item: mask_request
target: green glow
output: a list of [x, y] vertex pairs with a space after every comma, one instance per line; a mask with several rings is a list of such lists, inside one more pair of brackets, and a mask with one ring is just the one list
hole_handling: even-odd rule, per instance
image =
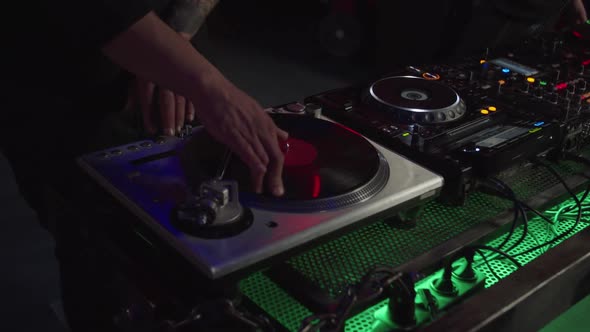
[[590, 19], [586, 21], [586, 24], [589, 24], [590, 26]]
[[542, 86], [546, 86], [547, 84], [547, 82], [545, 81], [541, 81], [538, 83]]
[[403, 132], [402, 136], [405, 137], [409, 136], [411, 134], [408, 132], [404, 133]]
[[[484, 287], [485, 281], [485, 274], [476, 271], [476, 279], [472, 281], [463, 281], [453, 275], [453, 279], [457, 292], [457, 296], [446, 296], [438, 293], [433, 286], [435, 281], [442, 276], [443, 271], [440, 270], [430, 276], [421, 280], [416, 284], [415, 289], [417, 293], [416, 302], [416, 320], [419, 325], [430, 319], [430, 314], [428, 310], [427, 301], [421, 297], [419, 291], [424, 290], [430, 291], [434, 298], [439, 311], [443, 310], [456, 303], [462, 298]], [[380, 307], [374, 314], [374, 321], [370, 331], [375, 332], [382, 332], [394, 330], [399, 327], [390, 319], [389, 311], [387, 306], [388, 300], [381, 302]], [[453, 266], [455, 271], [468, 263], [463, 259], [454, 263]], [[347, 328], [346, 331], [354, 331]]]
[[[414, 227], [406, 229], [395, 228], [385, 222], [377, 221], [326, 243], [315, 247], [301, 255], [292, 258], [286, 263], [335, 298], [346, 285], [358, 282], [359, 278], [372, 266], [379, 263], [391, 266], [397, 266], [427, 251], [511, 207], [512, 203], [507, 200], [479, 193], [473, 193], [467, 197], [466, 205], [459, 207], [448, 207], [435, 202], [428, 203], [425, 207], [420, 222]], [[282, 288], [260, 272], [241, 281], [240, 286], [243, 294], [290, 331], [297, 331], [302, 320], [313, 313], [285, 292]], [[547, 241], [554, 236], [565, 231], [573, 225], [573, 217], [576, 211], [563, 212], [565, 207], [572, 204], [572, 200], [568, 200], [546, 211], [549, 216], [559, 221], [556, 228], [549, 227], [539, 218], [530, 218], [528, 226], [529, 234], [518, 248], [510, 252], [517, 253]], [[559, 183], [547, 172], [539, 172], [529, 168], [523, 168], [519, 173], [518, 181], [508, 183], [520, 199], [526, 200], [537, 193]], [[380, 324], [386, 321], [383, 317], [388, 301], [382, 301], [346, 321], [346, 332], [370, 332]], [[514, 272], [515, 268], [510, 262], [489, 254], [489, 261], [496, 274], [502, 279]], [[491, 287], [498, 282], [481, 259], [477, 258], [474, 264], [475, 269], [486, 275], [485, 287]], [[556, 166], [559, 173], [565, 176], [578, 173], [585, 168], [581, 165], [570, 162], [563, 162]], [[543, 248], [529, 254], [517, 257], [518, 261], [524, 265], [546, 252], [550, 248]], [[507, 247], [516, 241], [522, 233], [522, 228], [518, 226]], [[581, 222], [577, 228], [567, 237], [572, 236], [588, 226], [589, 222]], [[496, 246], [503, 240], [502, 236], [486, 244]], [[435, 276], [429, 276], [417, 285], [424, 285]], [[561, 210], [561, 217], [556, 217]], [[590, 204], [590, 198], [585, 203]], [[584, 221], [588, 221], [584, 215]]]

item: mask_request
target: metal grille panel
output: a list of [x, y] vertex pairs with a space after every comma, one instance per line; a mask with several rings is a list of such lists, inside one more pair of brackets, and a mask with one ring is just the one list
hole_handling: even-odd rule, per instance
[[[375, 222], [327, 243], [323, 244], [289, 260], [287, 263], [313, 283], [332, 296], [336, 296], [348, 285], [356, 282], [372, 267], [378, 264], [397, 266], [426, 252], [478, 224], [490, 219], [513, 205], [510, 201], [481, 193], [469, 194], [466, 204], [461, 207], [449, 207], [433, 202], [427, 204], [420, 219], [414, 228], [408, 229], [395, 228], [382, 221]], [[262, 273], [258, 273], [242, 281], [242, 289], [245, 294], [287, 328], [292, 331], [296, 331], [302, 319], [309, 315], [310, 311], [288, 295]], [[525, 200], [559, 183], [549, 172], [542, 168], [534, 167], [527, 167], [505, 180], [511, 187], [520, 199]], [[383, 301], [348, 320], [346, 332], [370, 331], [373, 320], [373, 313], [387, 303]], [[491, 264], [497, 274], [502, 278], [513, 272], [515, 267], [501, 260], [492, 260]], [[584, 168], [576, 163], [565, 162], [555, 167], [561, 175], [566, 176], [578, 173]], [[532, 218], [528, 228], [540, 236], [539, 241], [544, 242], [544, 224]], [[487, 274], [486, 288], [498, 281], [482, 263], [477, 266]], [[536, 245], [535, 239], [530, 236], [514, 251], [518, 252]], [[538, 256], [540, 252], [520, 256], [521, 263], [527, 263]], [[559, 227], [560, 233], [572, 225], [564, 221]], [[517, 229], [509, 245], [518, 239], [521, 230]], [[503, 238], [498, 238], [489, 245], [497, 245]], [[586, 227], [587, 223], [581, 223], [576, 232]]]

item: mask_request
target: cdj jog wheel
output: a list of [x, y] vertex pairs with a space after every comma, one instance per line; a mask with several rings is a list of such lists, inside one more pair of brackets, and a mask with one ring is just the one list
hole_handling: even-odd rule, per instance
[[[311, 212], [329, 210], [347, 206], [364, 201], [378, 193], [386, 184], [389, 177], [389, 167], [386, 160], [371, 143], [357, 133], [335, 123], [306, 116], [275, 114], [273, 118], [277, 126], [289, 133], [289, 139], [284, 144], [285, 161], [282, 176], [286, 193], [281, 197], [275, 197], [268, 194], [257, 194], [253, 192], [248, 167], [235, 156], [232, 157], [223, 179], [238, 181], [241, 203], [249, 207], [259, 207], [269, 210], [295, 212]], [[215, 175], [215, 168], [221, 163], [224, 147], [214, 141], [205, 131], [200, 131], [186, 147], [194, 153], [186, 154], [193, 162], [183, 162], [183, 167], [190, 183], [194, 186], [204, 179]], [[190, 176], [197, 171], [198, 177]]]
[[394, 76], [379, 80], [372, 84], [369, 90], [368, 103], [378, 109], [393, 114], [400, 123], [416, 124], [415, 123], [426, 125], [453, 122], [463, 117], [466, 113], [466, 106], [464, 102], [453, 89], [439, 82], [416, 77], [406, 76]]

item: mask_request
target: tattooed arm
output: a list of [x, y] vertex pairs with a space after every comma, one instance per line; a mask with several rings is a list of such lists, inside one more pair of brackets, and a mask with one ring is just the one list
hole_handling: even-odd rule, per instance
[[205, 21], [210, 12], [215, 8], [219, 0], [173, 0], [171, 7], [170, 14], [167, 20], [167, 22], [174, 30], [178, 32], [184, 37], [190, 39], [196, 34]]

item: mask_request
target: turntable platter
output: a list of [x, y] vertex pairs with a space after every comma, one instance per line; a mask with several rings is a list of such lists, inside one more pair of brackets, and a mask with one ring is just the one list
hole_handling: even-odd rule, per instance
[[402, 122], [407, 123], [436, 124], [456, 121], [465, 115], [466, 107], [464, 102], [453, 89], [439, 82], [416, 77], [404, 76], [394, 76], [379, 80], [372, 84], [369, 90], [369, 102], [377, 107], [378, 109], [390, 112]]
[[[275, 210], [302, 211], [318, 211], [350, 205], [364, 200], [379, 192], [386, 182], [388, 175], [387, 163], [377, 151], [373, 145], [360, 135], [340, 125], [327, 121], [303, 116], [278, 114], [273, 116], [276, 125], [289, 133], [282, 176], [285, 187], [285, 194], [281, 197], [274, 197], [269, 194], [254, 194], [248, 169], [238, 158], [233, 157], [226, 171], [225, 178], [236, 180], [240, 189], [240, 201], [247, 206], [259, 206]], [[188, 145], [190, 151], [199, 151], [197, 160], [190, 163], [183, 167], [187, 173], [197, 172], [213, 176], [216, 165], [220, 164], [224, 148], [214, 141], [204, 131], [199, 135], [195, 135], [192, 143]], [[194, 178], [194, 185], [202, 181], [204, 177]], [[201, 166], [195, 168], [195, 162]], [[206, 165], [207, 169], [203, 169], [202, 165]]]

